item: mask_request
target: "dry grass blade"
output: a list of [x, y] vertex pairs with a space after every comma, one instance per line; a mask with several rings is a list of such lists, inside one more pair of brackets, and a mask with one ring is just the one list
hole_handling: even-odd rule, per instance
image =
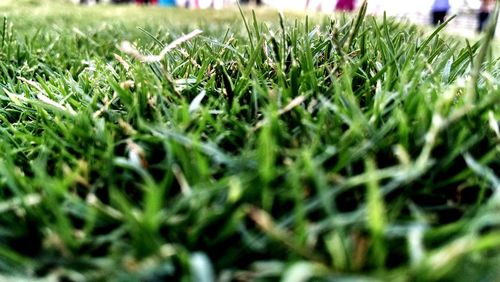
[[134, 45], [127, 41], [122, 42], [119, 48], [121, 51], [143, 62], [148, 63], [157, 62], [163, 59], [166, 54], [184, 42], [188, 41], [202, 33], [198, 28], [190, 33], [179, 38], [175, 40], [168, 45], [157, 55], [145, 55], [139, 52]]
[[130, 67], [130, 65], [119, 55], [115, 53], [114, 56], [117, 61], [123, 66], [126, 71], [128, 71]]
[[[280, 116], [290, 111], [304, 102], [306, 97], [302, 95], [296, 97], [291, 101], [284, 107], [278, 111], [278, 116]], [[259, 129], [263, 126], [268, 122], [268, 119], [267, 118], [258, 122], [253, 129], [254, 131]]]
[[271, 216], [265, 211], [256, 207], [250, 206], [246, 209], [247, 214], [258, 226], [265, 234], [278, 241], [283, 244], [292, 251], [308, 259], [319, 262], [323, 259], [319, 257], [308, 248], [304, 246], [297, 245], [291, 238], [294, 238], [293, 234], [290, 234], [288, 231], [281, 228], [277, 225]]

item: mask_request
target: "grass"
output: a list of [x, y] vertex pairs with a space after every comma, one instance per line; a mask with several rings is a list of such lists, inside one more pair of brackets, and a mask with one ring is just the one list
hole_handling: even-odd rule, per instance
[[[265, 10], [236, 12], [232, 10], [200, 12], [129, 7], [81, 8], [62, 4], [38, 5], [36, 1], [23, 1], [2, 7], [5, 18], [0, 33], [0, 263], [1, 279], [39, 281], [216, 281], [270, 281], [347, 280], [394, 281], [494, 281], [499, 277], [500, 247], [500, 181], [497, 174], [500, 169], [500, 61], [491, 51], [491, 33], [476, 43], [449, 37], [439, 31], [425, 32], [418, 27], [365, 15], [363, 8], [356, 16], [281, 16]], [[203, 31], [152, 62], [140, 62], [148, 54], [157, 54], [171, 42], [196, 29]], [[123, 41], [132, 42], [133, 47], [120, 49]]]

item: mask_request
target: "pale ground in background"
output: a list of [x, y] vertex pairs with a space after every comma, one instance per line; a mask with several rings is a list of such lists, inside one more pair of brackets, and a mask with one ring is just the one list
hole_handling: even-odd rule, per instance
[[[433, 0], [368, 0], [368, 12], [372, 14], [383, 15], [384, 11], [390, 16], [408, 20], [415, 23], [428, 26], [432, 18], [430, 17]], [[451, 8], [449, 16], [454, 15], [458, 16], [447, 27], [448, 32], [468, 37], [476, 37], [477, 14], [480, 4], [480, 0], [450, 0]], [[306, 0], [264, 0], [272, 6], [281, 9], [304, 9]], [[321, 10], [324, 12], [331, 12], [334, 8], [336, 0], [310, 0], [309, 10]], [[500, 23], [497, 27], [496, 37], [500, 39]], [[358, 6], [362, 1], [358, 0]]]
[[[421, 25], [429, 25], [430, 19], [430, 12], [433, 0], [368, 0], [369, 5], [368, 10], [369, 14], [383, 15], [384, 11], [390, 16], [408, 20]], [[446, 27], [447, 32], [471, 38], [477, 37], [476, 29], [477, 23], [477, 11], [480, 4], [480, 0], [450, 0], [452, 8], [449, 14], [458, 16]], [[306, 10], [306, 3], [309, 3], [307, 10], [312, 11], [321, 11], [325, 13], [333, 12], [337, 0], [261, 0], [268, 6], [281, 10], [303, 11]], [[221, 7], [233, 6], [237, 0], [197, 0], [201, 7]], [[0, 11], [2, 5], [15, 3], [16, 0], [0, 0]], [[496, 29], [496, 36], [500, 41], [500, 22]], [[195, 0], [175, 0], [178, 4]], [[101, 0], [101, 2], [109, 2], [112, 0]], [[77, 3], [80, 0], [68, 0]], [[357, 0], [359, 6], [363, 0]], [[248, 0], [252, 3], [256, 0]], [[500, 45], [499, 41], [495, 44]], [[500, 49], [500, 46], [496, 48]]]

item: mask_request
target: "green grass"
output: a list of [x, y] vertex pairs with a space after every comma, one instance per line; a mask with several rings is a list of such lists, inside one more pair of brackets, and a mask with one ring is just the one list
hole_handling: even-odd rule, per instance
[[[500, 249], [500, 181], [497, 175], [500, 170], [500, 61], [491, 50], [491, 34], [473, 43], [386, 19], [376, 19], [361, 13], [353, 18], [339, 15], [333, 17], [289, 15], [282, 17], [268, 10], [248, 11], [194, 11], [113, 7], [81, 8], [63, 4], [39, 5], [34, 1], [3, 5], [1, 14], [6, 18], [0, 25], [0, 279], [58, 281], [215, 281], [278, 281], [351, 281], [355, 279], [375, 281], [494, 281], [499, 277]], [[172, 41], [196, 29], [204, 33], [177, 46], [157, 62], [141, 62], [141, 55], [118, 49], [123, 41], [129, 41], [143, 54], [157, 54]]]

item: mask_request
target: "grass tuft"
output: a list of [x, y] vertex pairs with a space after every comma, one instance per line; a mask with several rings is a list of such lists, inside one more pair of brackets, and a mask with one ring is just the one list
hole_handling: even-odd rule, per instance
[[500, 115], [500, 59], [494, 56], [491, 27], [478, 42], [448, 36], [442, 32], [447, 22], [431, 32], [387, 17], [379, 19], [366, 14], [366, 2], [357, 15], [305, 16], [243, 9], [206, 12], [169, 9], [127, 7], [72, 7], [60, 2], [46, 6], [32, 0], [2, 5], [0, 65], [0, 279], [40, 281], [133, 281], [192, 280], [203, 281], [262, 280], [305, 281], [309, 280], [438, 281], [447, 280], [496, 281], [500, 256], [499, 227]]

